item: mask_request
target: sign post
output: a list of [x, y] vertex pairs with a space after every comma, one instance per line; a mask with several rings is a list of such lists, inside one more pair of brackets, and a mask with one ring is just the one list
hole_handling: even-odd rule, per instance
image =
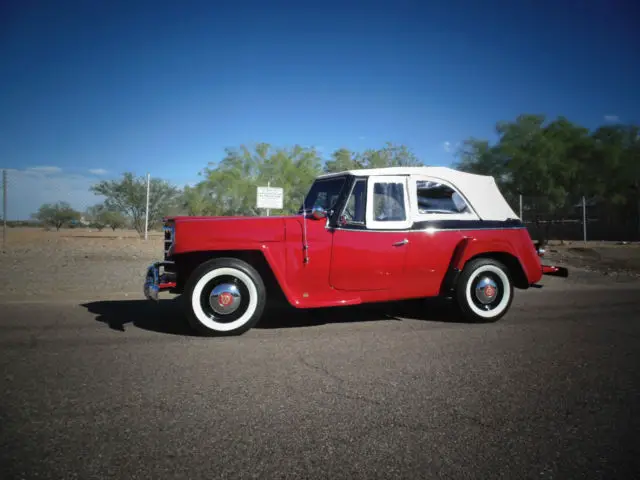
[[257, 187], [257, 208], [262, 209], [266, 209], [268, 217], [271, 209], [283, 209], [283, 189], [276, 187], [270, 187], [270, 182], [268, 182], [268, 187]]

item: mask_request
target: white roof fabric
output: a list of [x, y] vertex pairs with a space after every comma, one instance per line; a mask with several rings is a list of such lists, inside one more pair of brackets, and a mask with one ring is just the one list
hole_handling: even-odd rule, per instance
[[425, 166], [423, 167], [392, 167], [373, 169], [358, 169], [322, 175], [318, 178], [328, 178], [348, 174], [359, 176], [382, 176], [386, 175], [403, 176], [424, 176], [447, 183], [459, 191], [482, 220], [497, 221], [503, 221], [509, 219], [519, 219], [518, 215], [512, 209], [500, 191], [493, 176], [473, 174], [446, 167]]

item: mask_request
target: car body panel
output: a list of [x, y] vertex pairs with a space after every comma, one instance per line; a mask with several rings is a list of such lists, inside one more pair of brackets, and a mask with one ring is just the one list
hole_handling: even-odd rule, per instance
[[336, 229], [333, 233], [333, 246], [331, 257], [330, 283], [332, 288], [343, 291], [366, 291], [389, 290], [394, 288], [398, 282], [403, 283], [404, 279], [405, 262], [408, 245], [405, 241], [409, 235], [405, 232], [371, 232], [355, 230]]
[[285, 217], [171, 217], [170, 219], [175, 225], [175, 242], [172, 253], [177, 254], [195, 251], [232, 250], [259, 249], [262, 243], [283, 242], [285, 239]]

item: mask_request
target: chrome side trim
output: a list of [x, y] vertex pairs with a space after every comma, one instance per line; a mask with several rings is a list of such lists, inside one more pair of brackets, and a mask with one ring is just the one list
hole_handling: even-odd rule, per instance
[[325, 227], [326, 229], [335, 230], [341, 230], [353, 232], [374, 233], [418, 233], [422, 232], [432, 234], [430, 233], [435, 233], [451, 231], [486, 231], [491, 230], [495, 231], [500, 230], [523, 230], [527, 228], [523, 226], [519, 226], [517, 227], [502, 227], [472, 228], [440, 228], [430, 227], [418, 229], [401, 229], [397, 230], [389, 229], [360, 229], [354, 228], [332, 227]]

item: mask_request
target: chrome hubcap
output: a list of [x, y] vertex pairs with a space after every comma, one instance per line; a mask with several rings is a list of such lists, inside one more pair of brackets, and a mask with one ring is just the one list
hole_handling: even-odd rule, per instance
[[241, 295], [239, 290], [236, 285], [229, 283], [224, 283], [216, 286], [212, 291], [209, 298], [209, 302], [210, 306], [215, 313], [222, 315], [227, 315], [236, 311], [241, 303]]
[[495, 281], [490, 278], [485, 276], [479, 280], [475, 288], [475, 295], [478, 301], [484, 305], [492, 303], [497, 297], [499, 293], [498, 285]]

